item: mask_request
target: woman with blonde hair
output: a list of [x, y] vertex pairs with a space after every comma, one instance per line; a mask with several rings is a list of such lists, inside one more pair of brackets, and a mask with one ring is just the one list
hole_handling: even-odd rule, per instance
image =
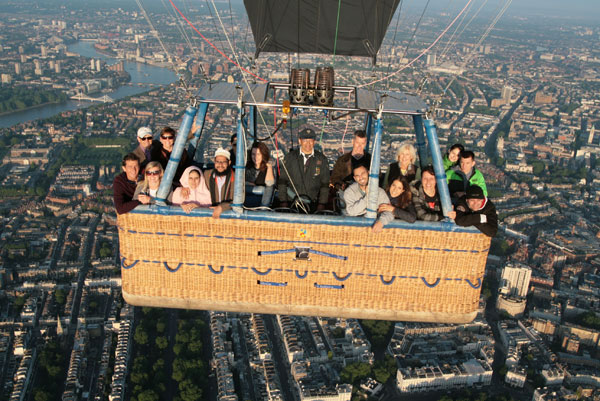
[[400, 177], [405, 177], [409, 184], [420, 179], [421, 173], [420, 168], [415, 164], [417, 156], [416, 149], [411, 143], [406, 141], [401, 143], [398, 149], [397, 156], [397, 162], [391, 163], [384, 178], [383, 188], [388, 188], [393, 181]]
[[[181, 187], [176, 188], [173, 194], [172, 205], [180, 205], [185, 212], [188, 213], [193, 209], [197, 207], [202, 207], [207, 208], [212, 205], [211, 196], [202, 173], [198, 167], [190, 166], [185, 169], [180, 179]], [[188, 191], [183, 191], [185, 187]]]
[[[133, 198], [143, 204], [154, 204], [157, 193], [164, 172], [160, 163], [156, 161], [152, 161], [146, 165], [144, 175], [144, 180], [137, 185]], [[172, 194], [170, 190], [167, 200], [170, 202]]]

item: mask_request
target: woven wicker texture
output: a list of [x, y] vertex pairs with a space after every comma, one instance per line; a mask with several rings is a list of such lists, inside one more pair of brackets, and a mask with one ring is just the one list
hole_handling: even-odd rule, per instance
[[[446, 314], [451, 317], [471, 315], [477, 310], [481, 286], [490, 240], [481, 234], [418, 230], [386, 229], [378, 235], [363, 227], [350, 227], [319, 224], [304, 224], [228, 219], [215, 220], [209, 217], [152, 215], [129, 213], [118, 217], [123, 289], [124, 293], [143, 298], [161, 299], [171, 307], [190, 307], [190, 300], [207, 301], [213, 305], [223, 304], [221, 310], [233, 310], [235, 304], [257, 306], [255, 312], [270, 313], [269, 306], [281, 305], [298, 314], [331, 315], [347, 316], [356, 310], [373, 311], [377, 318], [397, 317], [399, 311], [410, 320], [423, 320], [422, 313]], [[310, 260], [295, 260], [296, 252], [287, 252], [298, 246], [311, 248]], [[409, 319], [414, 311], [415, 319]]]

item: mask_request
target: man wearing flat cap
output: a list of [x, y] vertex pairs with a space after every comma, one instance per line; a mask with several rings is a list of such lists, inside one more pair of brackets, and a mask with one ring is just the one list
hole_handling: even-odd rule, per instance
[[308, 127], [303, 129], [299, 132], [299, 142], [300, 146], [287, 154], [284, 160], [285, 168], [281, 169], [281, 175], [278, 181], [278, 196], [282, 207], [288, 207], [297, 196], [309, 198], [311, 212], [324, 209], [328, 199], [330, 174], [328, 160], [322, 153], [314, 149], [316, 134], [313, 128]]
[[214, 169], [208, 170], [204, 172], [205, 183], [209, 190], [211, 197], [213, 212], [213, 218], [219, 218], [223, 211], [231, 209], [231, 202], [233, 201], [234, 183], [234, 173], [231, 167], [230, 157], [230, 152], [222, 148], [218, 148], [215, 153], [214, 162]]
[[476, 185], [472, 185], [468, 187], [465, 195], [459, 199], [456, 208], [456, 216], [455, 221], [458, 226], [474, 226], [484, 234], [490, 237], [494, 237], [498, 229], [498, 218], [494, 204], [485, 196], [482, 188]]

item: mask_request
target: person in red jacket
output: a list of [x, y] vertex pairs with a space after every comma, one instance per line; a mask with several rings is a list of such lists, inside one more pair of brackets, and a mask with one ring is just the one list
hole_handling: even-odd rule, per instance
[[137, 200], [133, 200], [133, 196], [137, 185], [139, 170], [140, 172], [140, 160], [134, 153], [130, 153], [125, 155], [122, 161], [122, 166], [123, 172], [115, 177], [113, 184], [113, 190], [114, 204], [117, 214], [123, 214], [130, 211], [141, 203]]

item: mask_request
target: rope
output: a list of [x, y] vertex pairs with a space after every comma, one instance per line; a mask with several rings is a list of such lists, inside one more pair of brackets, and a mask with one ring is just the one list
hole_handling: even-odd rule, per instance
[[431, 45], [421, 52], [418, 56], [408, 63], [396, 71], [380, 79], [376, 80], [357, 86], [357, 88], [360, 88], [371, 85], [392, 77], [398, 74], [405, 69], [413, 65], [417, 61], [423, 57], [430, 49], [434, 47], [437, 43], [447, 32], [454, 24], [463, 13], [464, 13], [468, 6], [474, 0], [468, 0], [467, 4], [454, 19], [442, 32], [435, 40]]
[[[498, 21], [506, 11], [512, 2], [514, 0], [507, 0], [503, 8], [499, 12], [494, 19], [490, 24], [479, 40], [473, 48], [473, 49], [467, 56], [463, 64], [463, 67], [467, 65], [471, 60], [476, 50], [487, 37]], [[449, 88], [456, 79], [456, 76], [450, 80], [448, 84], [445, 88], [443, 92], [445, 95]]]
[[[179, 14], [194, 30], [197, 33], [215, 50], [229, 61], [242, 70], [255, 77], [263, 82], [267, 82], [268, 80], [261, 77], [243, 67], [234, 61], [224, 53], [205, 37], [186, 17], [176, 6], [173, 2], [173, 0], [169, 0], [172, 6]], [[135, 0], [138, 1], [140, 0]]]
[[[344, 144], [345, 136], [347, 132], [349, 124], [350, 118], [351, 120], [351, 116], [349, 113], [346, 117], [346, 124], [344, 132], [341, 140], [342, 154], [344, 153]], [[351, 97], [349, 92], [348, 97], [348, 101], [350, 101]]]
[[[400, 0], [398, 12], [398, 16], [396, 22], [393, 38], [391, 49], [394, 49], [395, 46], [397, 33], [399, 24], [400, 18], [403, 2], [403, 0]], [[389, 74], [391, 67], [392, 57], [391, 50], [390, 53], [387, 70], [387, 74]], [[387, 83], [386, 91], [390, 90], [389, 89], [390, 84], [391, 80], [388, 80]], [[388, 23], [388, 26], [389, 24], [393, 18], [393, 15]]]
[[322, 126], [322, 129], [320, 135], [319, 143], [321, 147], [322, 149], [323, 147], [322, 139], [323, 135], [325, 126], [327, 122], [327, 118], [325, 114]]
[[337, 42], [339, 25], [340, 14], [341, 4], [341, 0], [338, 0], [338, 6], [336, 24], [336, 28], [334, 42], [334, 46], [332, 58], [332, 65], [335, 66], [335, 58]]
[[162, 41], [157, 31], [151, 21], [147, 13], [140, 0], [136, 0], [136, 2], [142, 13], [150, 26], [153, 33], [156, 38], [159, 42], [163, 50], [172, 64], [172, 67], [175, 71], [175, 66], [173, 60], [173, 59]]
[[[448, 43], [448, 44], [442, 53], [439, 59], [443, 59], [446, 55], [449, 49], [453, 47], [454, 47], [458, 41], [458, 37], [459, 39], [465, 31], [466, 29], [471, 23], [478, 15], [485, 5], [487, 4], [488, 0], [484, 0], [484, 1], [479, 8], [473, 15], [470, 19], [464, 26], [459, 34], [452, 44], [452, 46], [450, 46], [450, 39]], [[458, 31], [458, 26], [457, 29]]]
[[[211, 0], [212, 4], [215, 9], [215, 12], [223, 30], [225, 36], [232, 52], [237, 61], [237, 54], [228, 36], [223, 23], [216, 7], [214, 0]], [[261, 110], [257, 107], [263, 125], [266, 132], [269, 133], [269, 130]], [[295, 194], [298, 199], [300, 199], [300, 195], [295, 186], [292, 180], [290, 179], [290, 183]], [[298, 202], [298, 206], [307, 214], [309, 214], [303, 202]], [[250, 89], [250, 85], [245, 74], [242, 73], [242, 77], [245, 83], [247, 88]], [[234, 63], [237, 67], [249, 73], [254, 76], [256, 75], [247, 70], [242, 67], [237, 63]], [[290, 176], [285, 163], [281, 163], [281, 164], [289, 178]], [[257, 103], [256, 99], [252, 90], [248, 90], [254, 102]], [[269, 137], [273, 146], [276, 146], [272, 136]]]
[[430, 2], [430, 0], [428, 0], [426, 4], [416, 25], [411, 37], [400, 58], [401, 61], [404, 58], [408, 52], [408, 50], [414, 41], [417, 32], [421, 22], [427, 9]]

